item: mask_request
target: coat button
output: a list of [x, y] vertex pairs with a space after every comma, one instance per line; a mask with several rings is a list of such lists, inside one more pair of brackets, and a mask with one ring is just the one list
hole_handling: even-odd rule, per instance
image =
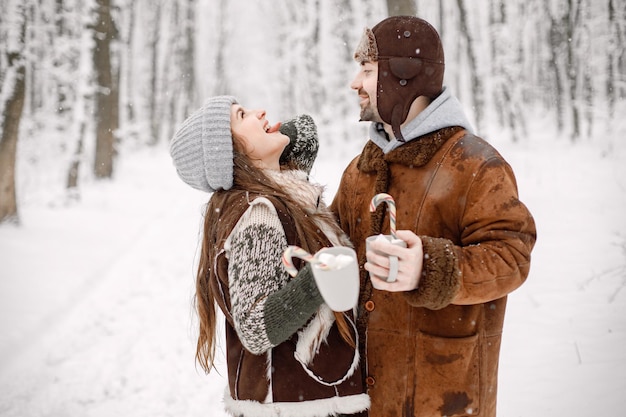
[[372, 312], [375, 308], [375, 304], [372, 300], [368, 300], [365, 304], [365, 308], [368, 312]]
[[371, 376], [367, 376], [369, 377], [366, 377], [365, 381], [368, 386], [373, 386], [375, 383], [375, 379]]

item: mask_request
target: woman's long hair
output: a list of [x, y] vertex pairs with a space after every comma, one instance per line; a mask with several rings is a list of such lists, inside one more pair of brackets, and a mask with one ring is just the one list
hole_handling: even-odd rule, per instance
[[[301, 247], [311, 253], [316, 253], [327, 239], [314, 220], [315, 217], [323, 217], [321, 220], [334, 227], [338, 234], [342, 233], [331, 215], [316, 214], [312, 215], [306, 212], [300, 202], [296, 201], [274, 181], [253, 165], [250, 159], [239, 150], [238, 140], [234, 140], [234, 183], [232, 189], [216, 191], [209, 200], [205, 213], [203, 238], [197, 274], [195, 303], [199, 321], [199, 333], [195, 358], [207, 374], [214, 366], [217, 318], [214, 289], [211, 284], [212, 274], [213, 262], [221, 249], [225, 240], [231, 232], [231, 228], [237, 221], [241, 213], [237, 210], [223, 210], [227, 198], [235, 192], [274, 196], [283, 203], [294, 222]], [[335, 312], [336, 322], [343, 339], [354, 348], [355, 344], [350, 328], [342, 313]]]

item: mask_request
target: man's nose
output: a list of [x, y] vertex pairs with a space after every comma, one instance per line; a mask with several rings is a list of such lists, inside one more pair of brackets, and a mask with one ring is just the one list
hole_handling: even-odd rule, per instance
[[351, 81], [350, 87], [355, 90], [359, 90], [361, 88], [362, 84], [361, 80], [359, 75], [356, 75], [352, 82]]

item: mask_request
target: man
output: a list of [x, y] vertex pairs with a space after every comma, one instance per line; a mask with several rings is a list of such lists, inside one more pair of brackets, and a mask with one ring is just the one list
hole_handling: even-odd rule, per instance
[[[473, 135], [459, 103], [443, 85], [444, 55], [438, 33], [425, 21], [416, 17], [396, 16], [384, 20], [372, 29], [367, 29], [354, 56], [362, 68], [350, 86], [360, 95], [361, 121], [371, 121], [370, 138], [359, 156], [346, 168], [331, 208], [354, 244], [362, 267], [359, 309], [360, 344], [366, 363], [366, 382], [372, 403], [369, 417], [495, 416], [498, 360], [507, 295], [524, 283], [529, 271], [531, 251], [536, 239], [535, 224], [527, 208], [519, 201], [515, 178], [510, 166], [487, 142]], [[397, 237], [405, 241], [407, 249], [376, 240], [366, 254], [365, 241], [368, 236], [390, 233], [389, 211], [382, 205], [372, 214], [369, 210], [370, 201], [377, 193], [388, 193], [394, 198], [397, 209]], [[390, 265], [388, 257], [375, 254], [374, 250], [398, 257], [398, 273], [395, 282], [386, 282]]]

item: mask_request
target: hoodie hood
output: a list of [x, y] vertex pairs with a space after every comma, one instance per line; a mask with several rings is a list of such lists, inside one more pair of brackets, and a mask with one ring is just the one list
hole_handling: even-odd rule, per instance
[[405, 143], [416, 139], [424, 135], [428, 134], [446, 127], [458, 126], [464, 128], [470, 133], [474, 133], [471, 124], [465, 115], [462, 106], [456, 97], [452, 95], [447, 87], [444, 87], [442, 93], [425, 109], [416, 117], [400, 129], [406, 142], [403, 142], [393, 138], [388, 139], [382, 123], [376, 122], [372, 123], [369, 130], [371, 141], [381, 148], [385, 154], [399, 147]]

